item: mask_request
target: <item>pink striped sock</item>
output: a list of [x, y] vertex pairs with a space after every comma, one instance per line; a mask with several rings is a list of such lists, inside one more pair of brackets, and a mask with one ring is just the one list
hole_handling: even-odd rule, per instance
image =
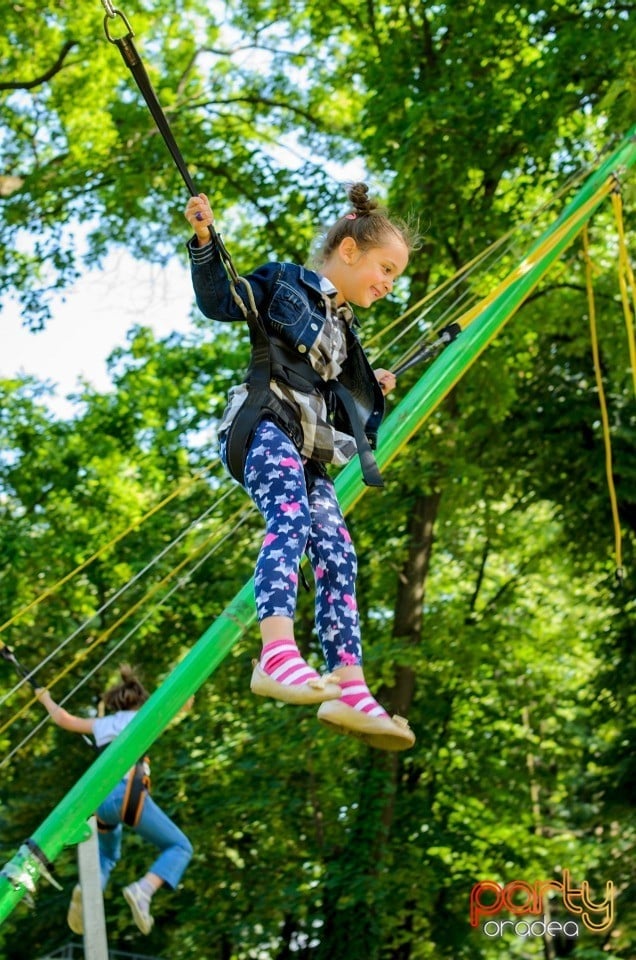
[[344, 703], [356, 710], [370, 715], [376, 717], [389, 716], [386, 712], [371, 694], [366, 683], [362, 680], [351, 680], [349, 681], [341, 681], [342, 695], [339, 702]]
[[281, 639], [268, 642], [263, 647], [260, 659], [260, 666], [271, 678], [286, 686], [295, 686], [304, 684], [310, 681], [319, 679], [319, 674], [308, 665], [301, 656], [295, 641], [291, 639]]

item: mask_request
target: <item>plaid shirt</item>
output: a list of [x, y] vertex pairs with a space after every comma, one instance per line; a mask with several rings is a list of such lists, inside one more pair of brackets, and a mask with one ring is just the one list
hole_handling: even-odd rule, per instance
[[[306, 458], [339, 465], [347, 463], [357, 452], [355, 440], [349, 435], [337, 430], [329, 421], [325, 398], [317, 391], [306, 393], [294, 389], [273, 379], [269, 386], [275, 395], [291, 404], [296, 411], [303, 431], [303, 443], [300, 453]], [[325, 322], [320, 334], [310, 349], [307, 356], [310, 364], [323, 380], [337, 379], [347, 356], [345, 334], [345, 324], [352, 325], [354, 318], [352, 310], [346, 303], [338, 307], [336, 303], [336, 290], [325, 277], [321, 277], [321, 290], [326, 294], [325, 301], [328, 305]], [[219, 435], [223, 435], [228, 429], [247, 395], [247, 384], [230, 389], [229, 402], [219, 427]]]

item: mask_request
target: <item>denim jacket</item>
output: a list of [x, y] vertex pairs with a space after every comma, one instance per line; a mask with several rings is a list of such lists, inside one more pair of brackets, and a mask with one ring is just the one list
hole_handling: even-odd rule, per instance
[[[258, 312], [267, 333], [280, 338], [301, 356], [306, 355], [319, 334], [326, 319], [326, 305], [318, 274], [294, 263], [271, 262], [262, 266], [244, 278], [250, 284]], [[246, 319], [233, 299], [228, 278], [220, 258], [217, 246], [214, 240], [201, 248], [194, 237], [188, 243], [193, 285], [197, 304], [202, 313], [210, 319], [233, 322]], [[384, 396], [357, 336], [351, 328], [347, 327], [347, 358], [337, 380], [351, 393], [371, 447], [375, 447], [377, 432], [384, 413]]]

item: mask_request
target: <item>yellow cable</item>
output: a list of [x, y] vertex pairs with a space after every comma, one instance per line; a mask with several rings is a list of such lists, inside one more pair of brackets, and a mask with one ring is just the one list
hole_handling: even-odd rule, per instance
[[612, 195], [612, 203], [616, 220], [619, 242], [619, 283], [626, 327], [630, 361], [634, 390], [636, 395], [636, 338], [634, 330], [634, 322], [629, 301], [628, 280], [631, 290], [635, 313], [636, 311], [636, 285], [629, 258], [625, 237], [622, 210], [622, 197], [619, 189], [615, 189]]
[[[174, 577], [198, 554], [212, 541], [225, 531], [228, 525], [238, 516], [246, 510], [243, 504], [223, 524], [220, 528], [214, 531], [152, 587], [134, 604], [125, 611], [117, 620], [70, 660], [65, 667], [52, 678], [51, 682], [47, 683], [47, 689], [52, 690], [60, 680], [75, 667], [84, 661], [89, 654], [99, 645], [109, 638], [114, 631], [151, 598], [167, 583]], [[37, 702], [37, 698], [33, 697], [12, 715], [0, 728], [0, 735], [6, 731], [14, 722], [26, 713], [33, 704]]]
[[[566, 233], [572, 228], [572, 223], [568, 218], [527, 257], [498, 285], [492, 289], [488, 295], [463, 315], [459, 320], [460, 326], [464, 329], [483, 312], [484, 308], [492, 302], [558, 244]], [[608, 178], [576, 213], [577, 221], [582, 220], [586, 222], [592, 209], [597, 205], [599, 198], [607, 195], [614, 189], [614, 182], [612, 178]]]
[[88, 558], [50, 587], [47, 588], [0, 626], [0, 633], [52, 594], [71, 579], [75, 575], [83, 570], [110, 548], [157, 512], [174, 498], [203, 476], [203, 471], [184, 481], [170, 494], [143, 515], [136, 520], [126, 529], [117, 535]]
[[589, 250], [588, 228], [586, 223], [583, 229], [583, 246], [591, 341], [595, 375], [601, 415], [605, 453], [605, 466], [612, 513], [614, 531], [616, 571], [618, 576], [622, 578], [622, 540], [616, 493], [613, 476], [611, 440], [608, 414], [605, 393], [603, 385], [597, 335], [596, 318], [592, 276], [592, 263]]

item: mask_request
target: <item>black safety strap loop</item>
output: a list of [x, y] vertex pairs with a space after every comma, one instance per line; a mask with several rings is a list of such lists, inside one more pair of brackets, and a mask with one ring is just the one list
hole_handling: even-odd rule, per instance
[[234, 418], [227, 434], [226, 451], [227, 467], [230, 473], [240, 484], [244, 485], [245, 460], [254, 435], [259, 424], [266, 419], [276, 423], [290, 438], [299, 449], [302, 444], [302, 429], [296, 420], [292, 411], [269, 389], [256, 388], [251, 383], [248, 387], [248, 395]]
[[[131, 31], [125, 36], [118, 38], [112, 38], [106, 28], [107, 39], [118, 47], [124, 61], [130, 70], [140, 90], [191, 196], [197, 196], [198, 194], [183, 157], [173, 135], [164, 112], [155, 93], [142, 60], [134, 44]], [[104, 18], [106, 27], [108, 18]]]
[[132, 827], [138, 825], [146, 796], [150, 788], [150, 778], [148, 758], [144, 757], [138, 761], [128, 775], [127, 783], [121, 811], [122, 822]]
[[345, 413], [350, 426], [350, 430], [355, 440], [364, 482], [369, 486], [383, 487], [384, 483], [374, 457], [367, 437], [364, 430], [363, 424], [351, 393], [337, 380], [323, 382], [322, 391], [335, 395]]

